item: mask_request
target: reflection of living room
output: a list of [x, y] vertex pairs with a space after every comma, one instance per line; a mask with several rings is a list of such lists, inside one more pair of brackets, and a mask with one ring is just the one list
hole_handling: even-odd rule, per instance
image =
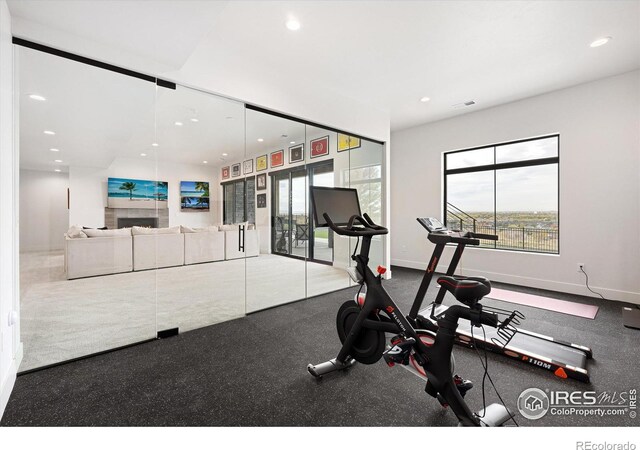
[[[353, 242], [312, 226], [307, 185], [348, 186], [351, 159], [364, 158], [363, 164], [381, 164], [381, 144], [366, 142], [352, 158], [348, 151], [338, 152], [337, 132], [243, 108], [243, 104], [182, 87], [153, 89], [138, 80], [22, 48], [21, 88], [30, 92], [47, 92], [46, 108], [22, 98], [21, 145], [22, 262], [24, 370], [154, 337], [156, 332], [175, 327], [183, 331], [238, 317], [244, 314], [350, 286], [349, 278], [341, 269], [349, 265]], [[286, 200], [274, 214], [274, 181], [293, 171], [297, 173]], [[118, 308], [124, 316], [105, 314], [104, 308]], [[382, 257], [382, 243], [374, 243], [374, 251]], [[53, 135], [41, 133], [43, 129], [55, 130]], [[87, 301], [87, 297], [96, 295], [100, 301]], [[278, 247], [283, 239], [288, 250]], [[121, 323], [120, 316], [133, 318]]]

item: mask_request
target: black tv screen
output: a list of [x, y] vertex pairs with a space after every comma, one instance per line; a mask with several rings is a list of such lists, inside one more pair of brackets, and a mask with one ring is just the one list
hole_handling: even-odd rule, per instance
[[337, 225], [347, 225], [350, 219], [354, 215], [361, 215], [360, 207], [356, 189], [319, 187], [311, 187], [315, 224], [316, 227], [326, 227], [327, 223], [322, 214], [327, 213], [332, 221]]

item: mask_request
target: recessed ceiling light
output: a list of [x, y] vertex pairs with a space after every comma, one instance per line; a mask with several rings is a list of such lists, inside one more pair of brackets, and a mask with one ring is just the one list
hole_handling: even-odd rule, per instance
[[209, 162], [205, 160], [201, 162], [204, 164], [207, 164]]
[[49, 130], [45, 130], [44, 133], [44, 134], [51, 135], [55, 135], [55, 132]]
[[53, 161], [57, 163], [62, 163], [63, 161], [64, 160], [57, 159]]
[[40, 95], [36, 94], [32, 94], [28, 97], [34, 100], [41, 101], [45, 101], [46, 99], [46, 98]]
[[594, 41], [590, 44], [590, 47], [595, 48], [595, 47], [599, 47], [608, 43], [612, 38], [611, 36], [605, 36], [607, 37], [600, 38]]
[[430, 98], [425, 96], [425, 97], [420, 98], [420, 102], [421, 102], [425, 103], [430, 101]]
[[222, 156], [228, 156], [228, 153], [222, 153]]
[[231, 116], [227, 116], [226, 118], [227, 120], [232, 119], [234, 118]]
[[59, 152], [59, 149], [55, 148], [50, 148], [50, 151], [55, 152]]
[[150, 144], [154, 147], [158, 147], [159, 145], [159, 144], [154, 142], [155, 143]]
[[289, 30], [294, 31], [298, 30], [301, 26], [300, 22], [295, 19], [291, 18], [293, 19], [289, 19], [286, 23], [286, 26]]
[[194, 118], [189, 119], [193, 122], [197, 122], [200, 120], [196, 118]]
[[145, 153], [141, 153], [140, 155], [141, 157], [145, 157], [148, 155]]
[[257, 140], [258, 142], [262, 142], [265, 140], [262, 138], [258, 138]]
[[61, 172], [61, 169], [55, 169], [54, 172]]
[[183, 123], [178, 121], [176, 121], [175, 124], [177, 126], [183, 126]]
[[295, 144], [295, 141], [290, 141], [290, 144]]

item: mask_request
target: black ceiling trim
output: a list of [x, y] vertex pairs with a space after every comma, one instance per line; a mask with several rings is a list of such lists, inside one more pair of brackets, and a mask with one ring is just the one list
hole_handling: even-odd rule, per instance
[[313, 126], [337, 133], [345, 134], [351, 136], [370, 142], [376, 143], [382, 145], [386, 144], [384, 142], [364, 137], [360, 135], [324, 125], [309, 121], [265, 108], [247, 103], [245, 105], [247, 109], [267, 114], [278, 117], [297, 122], [302, 123], [306, 125]]
[[39, 51], [92, 66], [118, 73], [150, 82], [169, 89], [176, 89], [176, 84], [171, 82], [138, 72], [79, 55], [34, 42], [14, 36], [12, 39], [13, 44]]

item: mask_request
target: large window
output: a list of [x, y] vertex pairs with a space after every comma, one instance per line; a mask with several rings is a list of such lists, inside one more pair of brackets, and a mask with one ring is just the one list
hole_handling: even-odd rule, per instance
[[233, 224], [245, 222], [255, 223], [255, 177], [244, 179], [223, 184], [223, 210], [224, 214], [223, 221], [224, 224]]
[[559, 216], [558, 212], [559, 160], [559, 135], [537, 138], [445, 153], [444, 158], [445, 190], [445, 221], [450, 229], [499, 235], [498, 241], [482, 241], [482, 247], [548, 253], [559, 253]]

